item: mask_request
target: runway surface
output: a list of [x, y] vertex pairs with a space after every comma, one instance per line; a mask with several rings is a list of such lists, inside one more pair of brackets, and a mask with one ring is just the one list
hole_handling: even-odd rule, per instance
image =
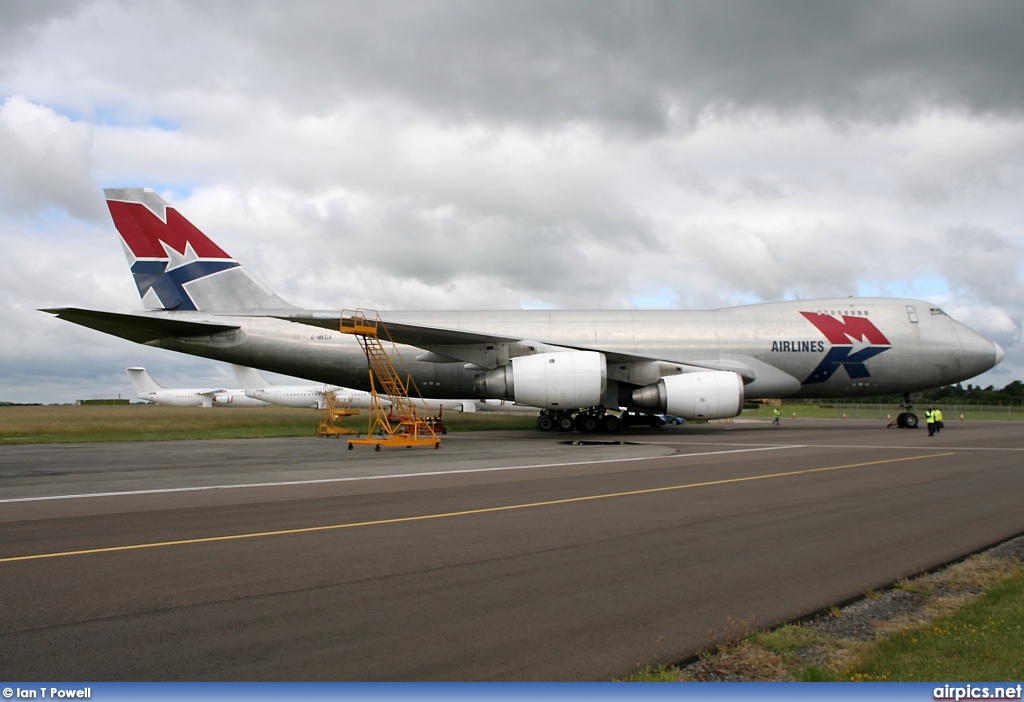
[[[608, 680], [648, 664], [677, 662], [744, 631], [791, 620], [1024, 532], [1024, 433], [1018, 423], [949, 423], [942, 434], [884, 428], [884, 422], [797, 420], [776, 428], [764, 423], [688, 426], [604, 437], [526, 432], [449, 435], [440, 449], [346, 450], [338, 440], [284, 439], [0, 447], [0, 669], [8, 680]], [[606, 439], [615, 445], [572, 445], [566, 441]]]

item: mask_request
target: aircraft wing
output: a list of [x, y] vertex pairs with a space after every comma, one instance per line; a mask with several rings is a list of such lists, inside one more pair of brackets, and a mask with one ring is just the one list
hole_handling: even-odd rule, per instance
[[[706, 370], [724, 370], [738, 373], [748, 383], [757, 377], [752, 369], [737, 361], [701, 360], [700, 361], [659, 358], [590, 346], [573, 345], [552, 341], [529, 340], [524, 338], [390, 321], [384, 319], [383, 324], [392, 341], [424, 349], [433, 353], [437, 360], [461, 361], [491, 368], [501, 364], [494, 359], [509, 355], [514, 356], [569, 349], [604, 353], [608, 364], [665, 363], [681, 367], [687, 371]], [[334, 330], [340, 330], [341, 315], [291, 314], [274, 316], [278, 318], [298, 323]]]
[[228, 391], [220, 387], [220, 389], [214, 389], [198, 391], [195, 393], [198, 395], [208, 397], [215, 397]]
[[54, 315], [61, 319], [116, 336], [141, 344], [169, 337], [196, 337], [236, 330], [239, 326], [200, 322], [196, 322], [154, 317], [145, 315], [113, 313], [75, 308], [55, 308], [39, 310]]

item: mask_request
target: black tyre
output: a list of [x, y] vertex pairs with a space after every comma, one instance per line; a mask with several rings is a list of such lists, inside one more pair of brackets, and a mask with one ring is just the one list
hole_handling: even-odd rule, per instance
[[380, 444], [376, 444], [375, 447], [375, 452], [380, 452], [381, 448]]
[[350, 442], [348, 444], [348, 450], [352, 450], [354, 449], [354, 445]]
[[919, 425], [919, 420], [917, 415], [913, 413], [906, 413], [904, 423], [905, 428], [916, 429]]
[[906, 420], [908, 413], [902, 411], [898, 416], [896, 421], [899, 428], [907, 428]]
[[620, 430], [622, 425], [619, 417], [614, 415], [605, 415], [601, 421], [601, 430], [607, 433], [616, 433]]
[[554, 430], [556, 426], [554, 418], [546, 414], [538, 417], [536, 426], [538, 430], [548, 432]]
[[568, 415], [560, 417], [557, 421], [557, 426], [559, 431], [568, 432], [573, 431], [574, 427], [574, 421], [572, 417]]
[[593, 415], [585, 415], [582, 423], [582, 431], [586, 433], [596, 433], [600, 428], [600, 422], [599, 418]]

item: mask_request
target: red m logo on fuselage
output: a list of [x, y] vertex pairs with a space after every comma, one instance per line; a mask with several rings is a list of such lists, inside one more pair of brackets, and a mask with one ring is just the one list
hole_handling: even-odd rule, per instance
[[892, 345], [882, 333], [868, 318], [843, 315], [842, 322], [831, 315], [807, 312], [800, 313], [825, 335], [829, 342], [834, 345], [847, 345], [867, 339], [867, 343], [881, 345]]

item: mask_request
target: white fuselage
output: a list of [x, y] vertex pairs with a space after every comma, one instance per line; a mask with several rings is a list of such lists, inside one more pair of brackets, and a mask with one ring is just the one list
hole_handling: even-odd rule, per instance
[[136, 392], [137, 398], [160, 404], [173, 406], [196, 407], [211, 407], [215, 405], [238, 407], [266, 407], [267, 403], [246, 396], [245, 392], [241, 390], [226, 390], [212, 391], [201, 389], [179, 388], [181, 389], [166, 389]]
[[[843, 298], [769, 303], [709, 311], [568, 311], [528, 310], [439, 312], [419, 311], [383, 313], [384, 321], [529, 339], [551, 346], [588, 349], [651, 359], [653, 364], [709, 364], [753, 371], [754, 380], [747, 379], [745, 393], [748, 398], [799, 397], [851, 397], [913, 392], [966, 380], [993, 367], [1003, 355], [997, 345], [923, 301], [879, 298]], [[168, 318], [240, 326], [238, 330], [202, 337], [164, 339], [157, 343], [164, 348], [332, 384], [368, 389], [367, 361], [355, 338], [337, 331], [322, 330], [266, 315], [188, 311], [147, 313]], [[437, 398], [474, 397], [473, 381], [483, 363], [405, 361], [422, 394]], [[883, 335], [886, 343], [873, 342], [870, 336], [831, 338], [809, 321], [804, 313], [828, 316], [860, 333], [850, 320], [866, 320]], [[608, 362], [608, 379], [632, 386], [647, 385], [665, 370], [635, 362], [619, 364]], [[424, 349], [398, 345], [403, 359], [416, 358]], [[502, 351], [480, 348], [481, 357]], [[491, 367], [502, 364], [496, 356]], [[443, 355], [444, 348], [430, 347]]]

